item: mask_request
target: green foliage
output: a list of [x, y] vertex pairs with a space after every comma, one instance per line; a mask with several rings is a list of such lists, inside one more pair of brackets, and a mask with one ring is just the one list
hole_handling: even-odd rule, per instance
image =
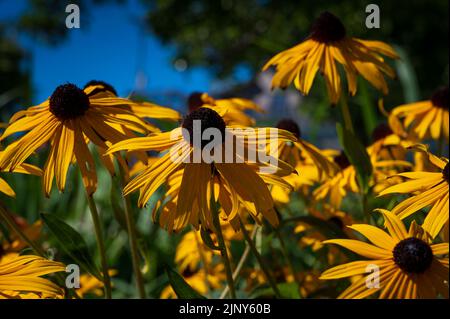
[[178, 298], [187, 299], [206, 299], [205, 297], [201, 295], [192, 288], [176, 271], [171, 268], [167, 266], [166, 268], [166, 272], [169, 279], [169, 281]]

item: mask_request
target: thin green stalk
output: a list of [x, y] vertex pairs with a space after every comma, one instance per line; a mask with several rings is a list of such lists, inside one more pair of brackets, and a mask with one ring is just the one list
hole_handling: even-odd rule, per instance
[[[233, 273], [233, 280], [235, 281], [237, 280], [239, 276], [243, 266], [249, 255], [250, 251], [250, 246], [246, 242], [246, 246], [244, 251]], [[227, 285], [223, 291], [220, 296], [220, 299], [224, 299], [227, 294], [229, 293], [229, 288]], [[257, 231], [258, 227], [255, 226], [250, 237], [254, 238]]]
[[240, 217], [239, 218], [240, 227], [243, 233], [245, 239], [249, 245], [252, 252], [255, 256], [266, 278], [274, 292], [277, 298], [281, 298], [281, 295], [275, 281], [262, 257], [259, 253], [254, 243], [246, 229]]
[[95, 233], [96, 238], [100, 256], [102, 269], [104, 286], [105, 296], [106, 299], [111, 299], [111, 282], [108, 270], [106, 255], [105, 246], [104, 244], [102, 228], [98, 212], [92, 195], [89, 195], [86, 190], [86, 196], [89, 207], [94, 225]]
[[346, 94], [342, 94], [342, 95], [339, 102], [340, 108], [342, 115], [344, 123], [343, 123], [346, 129], [352, 133], [354, 133], [354, 130], [348, 105], [346, 96], [344, 95]]
[[224, 240], [222, 231], [219, 219], [219, 213], [216, 205], [214, 193], [214, 183], [210, 183], [211, 185], [211, 198], [210, 198], [214, 228], [215, 228], [218, 240], [218, 243], [223, 261], [225, 265], [226, 274], [228, 286], [230, 291], [230, 295], [232, 299], [236, 298], [235, 286], [232, 274], [231, 266], [226, 246]]
[[[146, 298], [143, 276], [140, 268], [139, 253], [137, 242], [136, 228], [133, 213], [131, 206], [130, 200], [128, 196], [123, 196], [125, 211], [127, 228], [130, 247], [132, 260], [133, 268], [135, 274], [136, 284], [138, 290], [139, 296], [142, 300]], [[125, 186], [124, 173], [122, 168], [119, 163], [120, 169], [120, 176], [122, 188], [122, 190]]]
[[298, 277], [292, 262], [290, 258], [289, 257], [285, 242], [279, 230], [277, 229], [276, 228], [275, 232], [280, 244], [282, 254], [289, 269], [294, 279], [298, 284], [300, 281]]

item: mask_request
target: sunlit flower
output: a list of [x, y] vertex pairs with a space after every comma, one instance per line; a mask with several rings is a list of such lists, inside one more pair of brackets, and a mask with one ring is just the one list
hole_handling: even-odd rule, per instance
[[[276, 214], [273, 209], [273, 200], [266, 183], [275, 183], [291, 187], [279, 177], [293, 172], [292, 167], [280, 160], [276, 160], [278, 166], [276, 167], [267, 162], [261, 162], [258, 157], [251, 161], [247, 156], [258, 148], [254, 143], [268, 145], [274, 138], [295, 141], [295, 137], [289, 132], [275, 129], [261, 128], [250, 130], [233, 130], [227, 127], [221, 115], [209, 108], [201, 107], [185, 117], [181, 126], [169, 132], [156, 134], [146, 137], [131, 139], [116, 144], [109, 149], [109, 153], [124, 150], [148, 150], [163, 151], [170, 150], [124, 187], [124, 194], [127, 195], [140, 188], [139, 206], [143, 207], [154, 192], [168, 180], [171, 176], [175, 176], [166, 194], [173, 194], [177, 201], [172, 201], [171, 207], [165, 207], [168, 211], [166, 223], [168, 230], [179, 229], [190, 223], [197, 229], [201, 223], [204, 228], [213, 230], [210, 202], [212, 189], [214, 189], [214, 197], [224, 208], [227, 204], [230, 208], [230, 219], [237, 214], [239, 207], [244, 206], [267, 218], [272, 224], [276, 225], [278, 221]], [[206, 150], [207, 143], [203, 140], [200, 147], [190, 142], [194, 139], [194, 121], [199, 121], [201, 125], [201, 135], [208, 129], [217, 129], [221, 136], [221, 140], [212, 140], [214, 147], [221, 157], [219, 161], [205, 162], [201, 153], [197, 161], [192, 160], [195, 153]], [[247, 151], [242, 156], [238, 154], [236, 140], [240, 141], [240, 145]], [[210, 187], [217, 181], [225, 193], [221, 194], [218, 189]], [[227, 137], [232, 137], [233, 149], [226, 145]], [[274, 173], [265, 173], [263, 167], [270, 167]], [[174, 154], [179, 154], [176, 161], [172, 158]], [[222, 156], [231, 155], [228, 161]], [[225, 198], [229, 202], [222, 201], [220, 197]]]
[[248, 99], [234, 97], [234, 98], [215, 99], [206, 93], [194, 92], [188, 97], [188, 111], [191, 112], [201, 107], [208, 107], [223, 115], [223, 119], [227, 125], [255, 126], [255, 120], [244, 112], [248, 110], [261, 113], [264, 111], [259, 106], [252, 101]]
[[148, 132], [149, 124], [136, 116], [129, 110], [122, 106], [133, 104], [130, 100], [114, 97], [97, 97], [97, 95], [89, 96], [96, 87], [89, 87], [83, 91], [73, 84], [65, 84], [57, 87], [49, 99], [38, 105], [16, 113], [11, 119], [10, 124], [1, 137], [0, 140], [19, 132], [28, 132], [6, 147], [0, 158], [0, 169], [13, 171], [20, 165], [42, 145], [46, 142], [50, 142], [50, 151], [44, 169], [43, 181], [45, 194], [49, 197], [54, 177], [60, 191], [64, 191], [69, 164], [76, 162], [80, 168], [84, 184], [90, 195], [96, 190], [97, 178], [94, 159], [88, 147], [88, 142], [92, 142], [99, 147], [105, 149], [112, 144], [130, 137], [118, 128], [123, 127], [131, 131], [144, 134]]
[[272, 87], [287, 88], [293, 81], [296, 88], [306, 96], [309, 92], [315, 76], [318, 71], [324, 76], [331, 103], [336, 104], [341, 96], [341, 80], [336, 62], [342, 65], [347, 76], [348, 90], [352, 96], [356, 94], [357, 88], [357, 74], [363, 77], [384, 94], [388, 94], [388, 87], [384, 78], [383, 73], [392, 78], [396, 76], [394, 70], [386, 63], [381, 55], [396, 59], [398, 56], [392, 47], [383, 42], [363, 40], [347, 36], [345, 27], [337, 17], [328, 12], [323, 12], [314, 23], [310, 35], [305, 41], [276, 55], [265, 64], [263, 70], [267, 69], [272, 65], [276, 65], [276, 72], [272, 81]]
[[383, 213], [388, 233], [374, 226], [363, 224], [356, 224], [350, 227], [361, 234], [369, 240], [371, 244], [362, 241], [346, 239], [336, 239], [324, 241], [328, 244], [337, 244], [367, 258], [369, 260], [356, 261], [334, 267], [324, 272], [320, 278], [324, 280], [337, 279], [368, 274], [373, 274], [373, 269], [379, 270], [379, 282], [370, 281], [368, 277], [364, 276], [350, 285], [338, 298], [351, 299], [366, 298], [380, 291], [379, 299], [390, 298], [408, 299], [425, 298], [434, 298], [441, 296], [448, 298], [448, 288], [449, 273], [448, 258], [441, 257], [449, 253], [449, 243], [433, 244], [426, 227], [420, 227], [413, 221], [408, 232], [400, 219], [389, 211], [379, 210]]
[[[76, 294], [81, 298], [82, 298], [89, 294], [92, 294], [98, 297], [104, 296], [104, 283], [97, 278], [90, 274], [86, 273], [80, 275], [79, 281], [80, 287], [75, 290]], [[111, 269], [108, 272], [111, 277], [117, 274], [117, 270]]]
[[431, 207], [426, 217], [423, 225], [429, 232], [432, 238], [436, 237], [449, 218], [449, 168], [448, 159], [444, 158], [440, 158], [428, 152], [424, 146], [416, 146], [415, 149], [427, 153], [430, 162], [435, 166], [438, 171], [433, 171], [429, 172], [425, 171], [407, 172], [396, 175], [407, 179], [406, 181], [392, 186], [380, 192], [380, 196], [384, 195], [397, 193], [402, 194], [411, 194], [412, 196], [404, 200], [398, 204], [392, 209], [392, 213], [396, 214], [401, 220], [427, 207]]
[[0, 257], [0, 299], [5, 298], [59, 298], [63, 297], [64, 290], [59, 287], [48, 279], [42, 278], [42, 276], [58, 272], [65, 271], [64, 265], [57, 262], [48, 260], [38, 256], [28, 255], [20, 256], [14, 252]]
[[[296, 191], [302, 186], [312, 186], [315, 182], [322, 181], [324, 178], [333, 176], [337, 172], [339, 168], [333, 161], [328, 158], [327, 154], [313, 145], [305, 141], [301, 136], [301, 131], [297, 123], [290, 119], [283, 119], [278, 122], [276, 127], [290, 132], [298, 139], [294, 142], [279, 141], [278, 147], [280, 159], [286, 162], [296, 169], [296, 172], [283, 178], [287, 182], [293, 186], [293, 190]], [[289, 202], [289, 189], [275, 185], [271, 189], [272, 196], [276, 202], [285, 203]]]
[[434, 92], [429, 100], [412, 103], [395, 107], [390, 114], [390, 120], [392, 123], [396, 119], [400, 119], [405, 129], [413, 133], [421, 140], [429, 137], [436, 140], [444, 137], [448, 142], [449, 136], [449, 87], [442, 87]]

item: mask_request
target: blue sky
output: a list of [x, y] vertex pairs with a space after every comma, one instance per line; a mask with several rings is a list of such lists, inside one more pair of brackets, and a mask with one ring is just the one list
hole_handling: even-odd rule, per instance
[[[112, 84], [120, 95], [127, 95], [135, 86], [138, 70], [145, 74], [147, 81], [146, 89], [150, 92], [166, 92], [172, 90], [188, 93], [195, 90], [210, 91], [213, 78], [204, 68], [189, 68], [183, 72], [177, 71], [172, 63], [171, 59], [173, 48], [164, 46], [151, 34], [144, 35], [136, 21], [138, 17], [142, 17], [145, 13], [138, 0], [128, 0], [124, 5], [111, 4], [92, 7], [89, 13], [89, 25], [81, 25], [81, 29], [70, 29], [68, 39], [56, 47], [46, 46], [26, 36], [20, 36], [19, 41], [32, 55], [31, 68], [35, 92], [33, 99], [35, 103], [45, 100], [60, 83], [71, 82], [81, 86], [91, 79], [103, 80]], [[14, 20], [26, 6], [27, 0], [11, 1], [0, 0], [0, 21]]]

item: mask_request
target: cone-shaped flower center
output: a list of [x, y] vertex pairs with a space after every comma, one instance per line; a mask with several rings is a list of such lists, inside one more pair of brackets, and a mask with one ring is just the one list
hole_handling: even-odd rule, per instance
[[[195, 141], [201, 141], [201, 146], [202, 148], [209, 143], [209, 139], [203, 140], [203, 132], [209, 128], [213, 128], [217, 130], [216, 133], [222, 134], [220, 135], [222, 144], [225, 140], [225, 131], [226, 125], [224, 121], [220, 115], [215, 111], [209, 108], [201, 107], [189, 113], [184, 119], [182, 123], [182, 127], [189, 133], [189, 137], [185, 136], [185, 139], [189, 139], [190, 144], [194, 145]], [[201, 130], [195, 130], [196, 126]], [[206, 137], [210, 139], [210, 136]]]
[[381, 123], [373, 130], [372, 135], [372, 142], [375, 142], [384, 138], [394, 133], [392, 131], [388, 124], [382, 123]]
[[335, 216], [332, 217], [327, 220], [327, 221], [332, 224], [333, 224], [339, 228], [339, 229], [343, 229], [344, 228], [344, 224], [342, 220], [339, 218]]
[[448, 110], [449, 110], [449, 88], [447, 87], [441, 87], [433, 93], [432, 98], [431, 96], [431, 101], [434, 106]]
[[296, 122], [290, 119], [283, 119], [278, 122], [276, 127], [279, 129], [282, 129], [290, 132], [299, 139], [301, 136], [301, 131], [299, 127]]
[[311, 34], [311, 38], [319, 42], [326, 43], [338, 41], [342, 40], [346, 36], [346, 31], [344, 26], [340, 20], [334, 15], [329, 12], [323, 12], [315, 21], [312, 27]]
[[409, 273], [422, 273], [427, 270], [430, 266], [432, 262], [433, 258], [433, 253], [431, 247], [425, 242], [420, 239], [416, 238], [408, 238], [399, 242], [395, 247], [393, 251], [394, 261], [401, 269]]
[[447, 163], [442, 172], [444, 178], [447, 182], [448, 184], [449, 182], [449, 163]]
[[103, 86], [103, 89], [99, 88], [97, 88], [90, 93], [89, 96], [91, 96], [101, 92], [105, 92], [106, 91], [111, 93], [117, 96], [117, 92], [113, 86], [103, 81], [96, 80], [92, 80], [85, 84], [84, 89], [85, 89], [90, 86], [95, 86], [99, 85]]
[[194, 92], [190, 94], [188, 98], [188, 108], [189, 112], [191, 112], [199, 108], [204, 105], [204, 101], [202, 99], [202, 93], [200, 92]]
[[90, 105], [89, 99], [85, 92], [73, 84], [68, 83], [57, 87], [51, 96], [49, 102], [49, 108], [50, 112], [54, 114], [58, 119], [63, 120], [73, 119], [83, 115], [88, 109]]
[[351, 165], [346, 155], [342, 150], [341, 153], [338, 155], [334, 157], [334, 161], [342, 170], [346, 168]]

